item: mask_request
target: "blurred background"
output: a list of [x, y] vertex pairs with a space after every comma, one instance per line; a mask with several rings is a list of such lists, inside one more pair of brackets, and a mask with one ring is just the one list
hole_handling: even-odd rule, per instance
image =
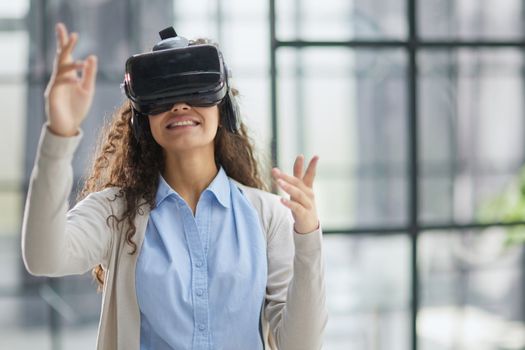
[[15, 0], [0, 0], [0, 101], [1, 109], [0, 146], [0, 349], [94, 349], [101, 298], [90, 275], [53, 279], [31, 277], [25, 270], [20, 255], [20, 229], [25, 197], [41, 127], [45, 120], [43, 96], [55, 50], [54, 24], [59, 20], [81, 35], [74, 56], [82, 58], [94, 52], [100, 59], [95, 103], [83, 127], [85, 134], [75, 160], [76, 189], [80, 184], [101, 125], [124, 100], [120, 85], [127, 56], [149, 50], [158, 40], [158, 31], [172, 24], [180, 35], [190, 38], [207, 37], [219, 42], [240, 93], [242, 112], [262, 155], [289, 172], [296, 154], [321, 155], [316, 188], [319, 211], [325, 232], [329, 318], [324, 349], [380, 350], [498, 350], [525, 349], [525, 229], [525, 173], [521, 171], [525, 160], [525, 3], [521, 0], [251, 0]]

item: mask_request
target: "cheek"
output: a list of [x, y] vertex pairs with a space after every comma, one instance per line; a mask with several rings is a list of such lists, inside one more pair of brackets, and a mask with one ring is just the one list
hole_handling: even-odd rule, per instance
[[220, 116], [219, 111], [217, 106], [214, 106], [212, 110], [209, 111], [208, 118], [210, 126], [211, 126], [215, 129], [217, 129], [220, 124]]
[[156, 120], [150, 116], [149, 117], [149, 127], [152, 135], [154, 139], [158, 144], [160, 140], [161, 131], [160, 126], [158, 122], [156, 124]]
[[219, 119], [217, 116], [214, 116], [213, 119], [210, 120], [208, 124], [208, 132], [212, 138], [215, 138], [217, 134], [218, 130], [220, 124]]

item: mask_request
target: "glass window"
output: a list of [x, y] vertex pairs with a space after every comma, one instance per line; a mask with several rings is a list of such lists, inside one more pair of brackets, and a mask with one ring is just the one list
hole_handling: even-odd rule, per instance
[[410, 268], [410, 243], [406, 235], [379, 236], [361, 235], [352, 236], [335, 234], [324, 237], [324, 243], [326, 266], [326, 286], [329, 317], [324, 345], [325, 349], [358, 349], [403, 350], [409, 349], [410, 314], [409, 310], [410, 276], [407, 272]]
[[[0, 182], [12, 190], [21, 186], [21, 180], [23, 173], [23, 158], [25, 149], [24, 144], [26, 117], [26, 84], [14, 83], [8, 84], [0, 84], [0, 102], [4, 110], [4, 115], [2, 119], [2, 126], [0, 129], [0, 140], [2, 140], [2, 146], [0, 149]], [[0, 74], [0, 81], [2, 79]]]
[[44, 29], [48, 47], [44, 48], [49, 70], [54, 59], [56, 46], [55, 23], [61, 21], [67, 25], [70, 32], [79, 32], [79, 40], [73, 54], [75, 58], [83, 59], [92, 53], [98, 56], [99, 76], [116, 79], [123, 80], [124, 64], [127, 58], [137, 52], [132, 52], [132, 46], [137, 43], [130, 39], [134, 33], [129, 30], [138, 30], [127, 21], [131, 21], [125, 1], [101, 1], [103, 2], [77, 1], [53, 1], [47, 3], [45, 28]]
[[308, 40], [340, 40], [363, 39], [386, 39], [393, 38], [400, 39], [406, 36], [407, 30], [405, 18], [405, 1], [398, 0], [376, 1], [364, 0], [342, 1], [331, 0], [323, 1], [276, 1], [276, 11], [277, 21], [276, 26], [277, 38], [281, 40], [293, 40], [297, 39]]
[[522, 0], [426, 0], [417, 2], [418, 6], [418, 21], [421, 37], [431, 39], [480, 39], [503, 40], [514, 40], [523, 38], [524, 19], [523, 14], [524, 9]]
[[282, 48], [278, 52], [278, 74], [279, 162], [283, 169], [291, 170], [296, 155], [302, 153], [308, 158], [317, 153], [320, 157], [317, 185], [319, 210], [326, 227], [350, 227], [362, 225], [396, 225], [406, 221], [406, 79], [405, 75], [406, 61], [403, 52], [394, 50], [304, 49], [300, 50]]
[[52, 342], [48, 324], [49, 320], [49, 309], [45, 302], [38, 296], [22, 294], [13, 296], [0, 294], [0, 325], [0, 344], [3, 349], [32, 349], [36, 347], [43, 350], [52, 350]]
[[[5, 79], [16, 80], [21, 80], [26, 72], [28, 71], [28, 54], [29, 46], [28, 33], [25, 31], [12, 31], [8, 32], [0, 32], [0, 48], [3, 54], [2, 63], [0, 66], [0, 81]], [[8, 101], [7, 97], [5, 100]]]
[[503, 227], [483, 230], [429, 232], [422, 234], [419, 242], [420, 298], [421, 307], [418, 318], [418, 336], [420, 340], [420, 349], [466, 349], [521, 349], [525, 347], [524, 304], [524, 281], [523, 268], [524, 250], [522, 246], [505, 246], [507, 231]]
[[420, 65], [420, 139], [422, 208], [421, 213], [423, 219], [429, 221], [456, 221], [465, 222], [483, 220], [480, 210], [494, 200], [519, 171], [524, 157], [523, 136], [524, 91], [522, 74], [523, 64], [523, 55], [520, 51], [511, 49], [485, 50], [460, 49], [451, 51], [424, 51], [418, 57]]
[[27, 13], [29, 9], [29, 0], [18, 0], [16, 1], [4, 1], [0, 2], [0, 18], [10, 18], [8, 19], [17, 18], [23, 18]]
[[12, 291], [21, 285], [22, 278], [25, 274], [25, 268], [21, 265], [22, 261], [20, 246], [20, 239], [18, 235], [19, 229], [19, 223], [20, 213], [23, 204], [19, 190], [15, 190], [10, 192], [6, 191], [0, 192], [0, 210], [2, 210], [2, 216], [0, 216], [0, 274], [2, 277], [0, 280], [0, 299], [2, 295], [2, 291]]

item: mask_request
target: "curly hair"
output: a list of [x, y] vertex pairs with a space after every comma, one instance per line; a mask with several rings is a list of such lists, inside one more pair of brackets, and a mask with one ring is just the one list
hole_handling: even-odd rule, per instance
[[[134, 136], [131, 124], [132, 112], [131, 102], [127, 101], [119, 108], [115, 112], [109, 124], [105, 126], [90, 170], [84, 185], [77, 198], [79, 200], [84, 198], [90, 193], [116, 186], [119, 190], [111, 201], [121, 198], [125, 201], [125, 207], [121, 217], [117, 217], [113, 214], [106, 219], [107, 225], [112, 220], [117, 223], [116, 227], [121, 231], [125, 227], [126, 242], [131, 248], [129, 254], [136, 254], [137, 246], [133, 240], [136, 230], [134, 222], [136, 215], [142, 211], [142, 207], [146, 206], [151, 210], [155, 208], [155, 198], [159, 179], [158, 174], [164, 171], [165, 163], [163, 149], [154, 139], [149, 128], [145, 130], [144, 135], [137, 141]], [[252, 142], [248, 136], [247, 129], [242, 122], [237, 133], [228, 132], [224, 127], [218, 127], [214, 142], [216, 164], [223, 167], [228, 176], [245, 185], [262, 189], [266, 187], [261, 177]], [[99, 286], [99, 291], [103, 285], [105, 273], [101, 265], [93, 269], [92, 273]], [[225, 114], [220, 102], [219, 107], [219, 113], [221, 121]], [[234, 96], [238, 94], [236, 90], [231, 90]]]

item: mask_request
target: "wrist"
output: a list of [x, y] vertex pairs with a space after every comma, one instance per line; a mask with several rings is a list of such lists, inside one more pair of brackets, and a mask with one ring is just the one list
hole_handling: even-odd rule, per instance
[[58, 130], [50, 124], [48, 122], [47, 126], [48, 130], [53, 134], [57, 136], [64, 137], [72, 137], [78, 135], [78, 129], [72, 130]]
[[294, 231], [299, 234], [308, 234], [313, 232], [319, 229], [320, 227], [320, 222], [318, 219], [316, 225], [312, 225], [308, 227], [299, 227], [296, 225], [294, 225]]

